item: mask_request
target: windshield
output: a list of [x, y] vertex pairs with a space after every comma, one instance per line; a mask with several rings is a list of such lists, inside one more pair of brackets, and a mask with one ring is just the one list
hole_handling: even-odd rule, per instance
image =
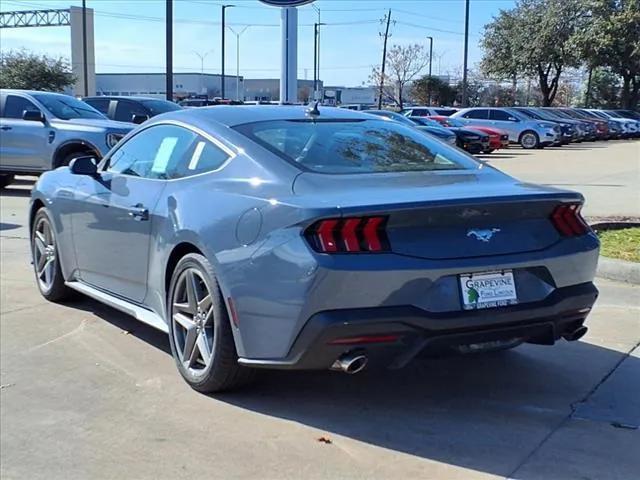
[[447, 117], [449, 118], [439, 119], [438, 120], [439, 122], [450, 127], [463, 127], [466, 125], [465, 124], [456, 118]]
[[400, 123], [381, 120], [310, 120], [286, 120], [268, 121], [239, 125], [234, 128], [260, 145], [302, 169], [316, 172], [336, 174], [470, 169], [478, 168], [478, 163], [464, 153], [412, 128], [408, 128]]
[[80, 118], [91, 119], [107, 119], [104, 115], [92, 107], [88, 104], [73, 97], [65, 95], [41, 94], [33, 94], [34, 98], [40, 102], [51, 114], [60, 119], [67, 120]]
[[548, 118], [545, 118], [538, 114], [538, 113], [528, 109], [524, 108], [518, 108], [513, 110], [529, 118], [531, 118], [540, 120], [544, 119], [548, 120]]
[[430, 118], [420, 117], [410, 117], [411, 120], [419, 124], [424, 126], [435, 127], [442, 127], [437, 121], [429, 119]]
[[405, 116], [395, 112], [378, 110], [371, 110], [366, 112], [367, 113], [388, 118], [403, 124], [410, 126], [416, 126], [417, 122], [414, 121]]
[[159, 114], [177, 110], [181, 110], [180, 106], [172, 102], [159, 100], [145, 100], [141, 102], [144, 106], [150, 110], [152, 117]]

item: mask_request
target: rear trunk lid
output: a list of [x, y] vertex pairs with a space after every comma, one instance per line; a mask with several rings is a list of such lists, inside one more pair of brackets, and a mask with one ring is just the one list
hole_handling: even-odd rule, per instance
[[519, 182], [487, 166], [481, 169], [440, 172], [355, 175], [334, 175], [307, 173], [300, 174], [294, 183], [294, 193], [324, 207], [338, 207], [343, 217], [381, 215], [387, 216], [386, 231], [392, 251], [397, 254], [435, 260], [513, 254], [543, 250], [557, 242], [561, 237], [549, 219], [553, 210], [560, 202], [582, 202], [582, 195], [573, 192]]

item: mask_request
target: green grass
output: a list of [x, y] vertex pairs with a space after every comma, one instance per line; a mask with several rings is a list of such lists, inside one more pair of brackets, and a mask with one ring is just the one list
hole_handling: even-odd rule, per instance
[[640, 262], [640, 227], [634, 227], [617, 230], [606, 230], [597, 232], [601, 242], [601, 255], [628, 261], [636, 262]]

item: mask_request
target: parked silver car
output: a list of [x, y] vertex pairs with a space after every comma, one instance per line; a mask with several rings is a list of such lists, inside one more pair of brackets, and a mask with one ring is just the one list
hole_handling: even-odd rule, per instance
[[562, 135], [560, 127], [557, 123], [543, 120], [532, 119], [521, 113], [507, 108], [492, 108], [482, 107], [480, 108], [468, 108], [459, 111], [450, 116], [468, 124], [492, 126], [507, 132], [511, 143], [519, 143], [523, 148], [528, 149], [542, 148], [560, 142]]
[[72, 159], [82, 156], [89, 155], [100, 158], [135, 126], [130, 124], [112, 121], [89, 105], [71, 96], [56, 93], [16, 90], [0, 90], [0, 189], [12, 182], [14, 174], [38, 174], [70, 163]]

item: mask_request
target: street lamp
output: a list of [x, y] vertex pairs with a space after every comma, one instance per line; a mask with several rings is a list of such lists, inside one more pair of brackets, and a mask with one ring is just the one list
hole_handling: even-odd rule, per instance
[[221, 25], [222, 23], [221, 44], [221, 96], [224, 100], [225, 96], [225, 29], [225, 10], [228, 8], [232, 8], [236, 5], [221, 5], [222, 17]]
[[204, 61], [207, 56], [214, 51], [210, 50], [202, 54], [196, 51], [192, 51], [192, 54], [193, 53], [199, 57], [201, 62], [201, 71], [200, 84], [200, 88], [201, 94], [204, 89], [204, 81], [203, 77], [204, 73]]
[[429, 61], [429, 73], [428, 94], [428, 105], [431, 106], [431, 97], [432, 75], [432, 67], [433, 45], [433, 38], [434, 37], [430, 36], [425, 37], [430, 40]]
[[240, 50], [239, 43], [240, 37], [247, 29], [250, 26], [248, 25], [238, 32], [235, 31], [232, 27], [228, 27], [236, 36], [236, 100], [238, 101], [240, 100], [239, 95], [239, 76], [240, 78], [239, 72]]
[[314, 100], [319, 100], [318, 84], [319, 78], [319, 41], [320, 31], [319, 27], [326, 24], [325, 23], [317, 22], [314, 25], [314, 69], [313, 90], [314, 94], [313, 95]]
[[326, 24], [321, 22], [321, 12], [319, 8], [315, 4], [311, 4], [312, 8], [317, 12], [317, 21], [314, 25], [314, 93], [314, 100], [319, 100], [318, 83], [320, 76], [320, 29], [319, 27]]

